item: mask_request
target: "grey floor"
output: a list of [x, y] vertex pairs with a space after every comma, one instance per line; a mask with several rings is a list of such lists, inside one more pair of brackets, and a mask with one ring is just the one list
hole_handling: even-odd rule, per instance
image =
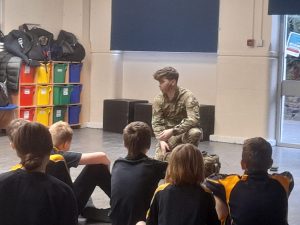
[[[104, 132], [100, 129], [91, 129], [86, 128], [74, 130], [74, 137], [71, 149], [73, 151], [87, 152], [100, 151], [106, 152], [112, 162], [118, 158], [126, 155], [126, 151], [123, 146], [121, 134], [112, 133], [108, 132]], [[274, 147], [273, 152], [273, 156], [274, 164], [279, 167], [279, 172], [285, 171], [289, 171], [293, 174], [295, 182], [295, 187], [289, 199], [289, 225], [295, 225], [300, 224], [300, 209], [299, 211], [300, 188], [299, 184], [300, 178], [300, 149], [285, 148], [279, 147]], [[219, 154], [222, 165], [221, 172], [224, 173], [242, 173], [240, 167], [241, 149], [241, 145], [212, 142], [202, 142], [199, 146], [200, 149], [212, 153]], [[19, 162], [15, 152], [10, 148], [8, 139], [5, 135], [0, 138], [0, 173], [4, 172], [10, 169], [11, 166]], [[100, 208], [105, 208], [109, 207], [109, 200], [100, 189], [96, 189], [92, 197], [95, 205]], [[74, 179], [83, 167], [79, 167], [71, 170], [71, 174]], [[90, 224], [99, 225], [103, 225], [106, 223], [88, 223], [83, 219], [79, 219], [80, 225]], [[153, 139], [152, 147], [149, 153], [152, 157], [154, 153], [154, 144], [155, 140]]]

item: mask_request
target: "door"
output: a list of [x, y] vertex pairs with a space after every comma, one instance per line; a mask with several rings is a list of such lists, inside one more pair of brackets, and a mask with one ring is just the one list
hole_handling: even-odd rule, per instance
[[281, 74], [281, 84], [279, 88], [280, 93], [279, 96], [280, 107], [279, 108], [278, 118], [277, 141], [278, 145], [282, 146], [291, 147], [295, 147], [300, 148], [300, 54], [300, 15], [288, 15], [283, 17], [283, 28], [284, 34], [282, 48], [283, 56], [281, 61], [282, 65]]

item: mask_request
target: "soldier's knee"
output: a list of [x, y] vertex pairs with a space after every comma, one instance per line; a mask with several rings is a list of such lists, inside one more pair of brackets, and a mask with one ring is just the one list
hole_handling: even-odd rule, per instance
[[192, 128], [189, 130], [189, 134], [190, 138], [201, 139], [201, 138], [203, 135], [202, 129], [196, 128]]

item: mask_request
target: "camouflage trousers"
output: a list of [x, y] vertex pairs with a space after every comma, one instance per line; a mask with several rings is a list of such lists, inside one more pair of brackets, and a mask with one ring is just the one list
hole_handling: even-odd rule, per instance
[[178, 145], [188, 143], [192, 144], [198, 147], [200, 141], [202, 140], [203, 136], [203, 132], [201, 128], [191, 128], [190, 130], [182, 134], [176, 136], [172, 136], [167, 142], [169, 146], [170, 150], [167, 152], [166, 153], [162, 151], [160, 147], [160, 143], [158, 142], [156, 145], [155, 155], [154, 158], [161, 161], [168, 161], [168, 159], [172, 150]]

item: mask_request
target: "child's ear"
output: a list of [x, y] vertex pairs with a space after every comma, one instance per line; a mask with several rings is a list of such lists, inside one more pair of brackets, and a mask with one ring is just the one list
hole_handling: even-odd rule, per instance
[[65, 142], [62, 147], [63, 147], [63, 150], [68, 151], [70, 149], [71, 143], [70, 141], [66, 142]]

